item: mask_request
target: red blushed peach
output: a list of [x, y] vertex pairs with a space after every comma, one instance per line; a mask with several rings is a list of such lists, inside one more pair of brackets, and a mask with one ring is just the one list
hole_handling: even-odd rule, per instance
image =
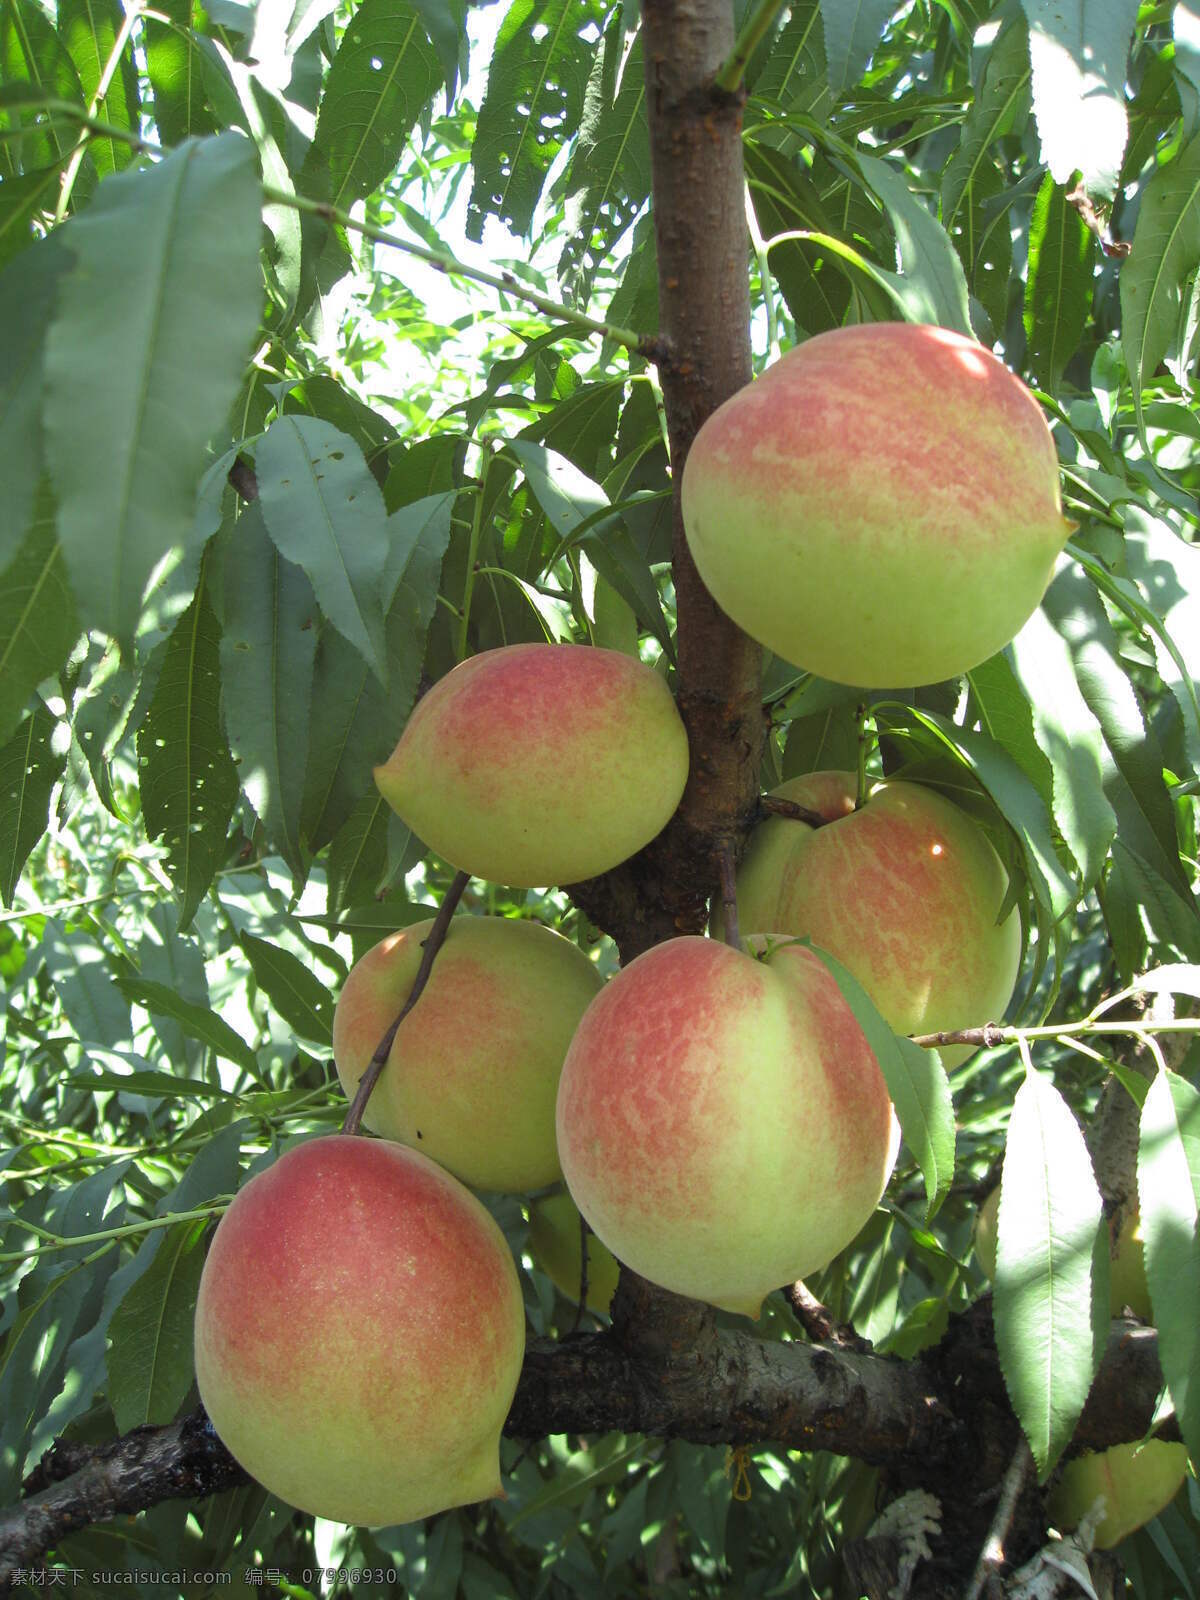
[[688, 542], [705, 586], [738, 626], [785, 659], [825, 678], [857, 685], [920, 685], [963, 673], [1011, 641], [1038, 604], [1072, 525], [1062, 516], [1056, 453], [1048, 427], [1032, 394], [988, 349], [956, 333], [929, 325], [875, 324], [824, 332], [793, 350], [720, 407], [703, 425], [687, 457], [682, 484], [682, 509]]
[[571, 1195], [597, 1234], [619, 1260], [664, 1288], [756, 1317], [765, 1293], [827, 1264], [865, 1225], [883, 1192], [897, 1149], [895, 1121], [881, 1071], [837, 985], [817, 956], [800, 945], [751, 941], [760, 958], [710, 940], [684, 936], [657, 946], [639, 957], [607, 984], [585, 1014], [566, 1058], [558, 1098], [558, 1149]]
[[[826, 771], [791, 780], [774, 792], [832, 820], [817, 831], [791, 818], [770, 817], [755, 831], [737, 880], [740, 931], [806, 936], [841, 961], [860, 981], [894, 1031], [903, 1034], [945, 1031], [1001, 1020], [1011, 997], [1019, 968], [1021, 941], [1019, 917], [1013, 912], [998, 922], [1008, 885], [1006, 870], [980, 827], [952, 803], [930, 789], [903, 782], [883, 783], [856, 812], [854, 774]], [[943, 1063], [954, 1066], [972, 1054], [968, 1046], [944, 1048]]]
[[216, 1230], [203, 1270], [195, 1318], [195, 1362], [200, 1395], [219, 1438], [251, 1476], [292, 1506], [321, 1517], [361, 1525], [399, 1524], [501, 1493], [498, 1442], [524, 1357], [524, 1306], [513, 1259], [494, 1219], [463, 1186], [418, 1152], [362, 1137], [331, 1135], [295, 1147], [241, 1189]]
[[484, 878], [518, 887], [576, 882], [603, 873], [635, 853], [661, 831], [679, 803], [688, 774], [688, 739], [667, 685], [652, 669], [622, 652], [582, 646], [526, 644], [486, 651], [457, 666], [418, 703], [391, 758], [374, 772], [382, 796], [429, 846], [457, 868]]
[[[387, 1064], [367, 1104], [363, 1122], [376, 1133], [418, 1148], [476, 1187], [516, 1192], [551, 1184], [561, 1175], [555, 1139], [555, 1103], [561, 1066], [578, 1022], [603, 980], [577, 945], [536, 923], [499, 918], [461, 916], [454, 919], [422, 995], [397, 1032]], [[416, 924], [384, 939], [358, 960], [347, 979], [334, 1012], [333, 1043], [338, 1075], [348, 1098], [353, 1094], [379, 1042], [409, 996], [432, 921]]]

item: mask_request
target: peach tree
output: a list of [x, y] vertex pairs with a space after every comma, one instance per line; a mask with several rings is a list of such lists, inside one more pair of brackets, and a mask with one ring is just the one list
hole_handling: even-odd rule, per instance
[[[1200, 782], [1200, 431], [1193, 397], [1200, 340], [1200, 15], [1193, 0], [794, 0], [196, 0], [0, 0], [0, 947], [6, 1053], [0, 1073], [0, 1593], [67, 1584], [76, 1593], [487, 1596], [717, 1595], [902, 1596], [1196, 1595], [1200, 1567], [1200, 1163], [1197, 795]], [[559, 1186], [481, 1195], [519, 1272], [527, 1343], [499, 1454], [504, 1496], [384, 1528], [299, 1512], [245, 1474], [199, 1406], [193, 1336], [201, 1272], [216, 1223], [250, 1177], [343, 1122], [332, 1018], [351, 965], [398, 931], [449, 914], [542, 922], [574, 942], [597, 984], [674, 937], [736, 932], [737, 870], [762, 825], [817, 843], [883, 814], [881, 780], [969, 826], [1020, 973], [1005, 1009], [895, 1034], [851, 970], [859, 947], [897, 972], [933, 922], [943, 967], [958, 957], [957, 905], [874, 912], [872, 880], [897, 875], [889, 845], [824, 893], [850, 930], [835, 984], [882, 1068], [904, 1140], [881, 1201], [852, 1241], [802, 1280], [773, 1286], [756, 1321], [670, 1292], [588, 1248], [606, 1290], [575, 1280], [586, 1242]], [[1033, 615], [997, 648], [988, 571], [943, 628], [985, 647], [968, 671], [940, 682], [839, 683], [771, 652], [716, 606], [691, 557], [678, 496], [691, 443], [712, 413], [790, 350], [838, 328], [932, 324], [1022, 381], [1053, 440], [1067, 539]], [[485, 650], [550, 642], [637, 657], [683, 718], [690, 758], [681, 800], [654, 840], [596, 876], [528, 888], [459, 877], [374, 783], [424, 696]], [[934, 505], [947, 469], [903, 390], [883, 431], [870, 369], [811, 380], [854, 390], [816, 466], [830, 523], [786, 583], [813, 581], [804, 628], [838, 637], [874, 563], [835, 588], [839, 506], [857, 506], [887, 446]], [[750, 472], [719, 512], [724, 535], [755, 546], [762, 607], [778, 609], [785, 567], [750, 493], [778, 488]], [[877, 604], [935, 661], [940, 572], [887, 580]], [[582, 843], [594, 794], [619, 824], [623, 788], [564, 759], [526, 790], [575, 796], [562, 840]], [[1111, 1551], [1091, 1492], [1151, 1434], [1151, 1475], [1134, 1476]], [[347, 1475], [386, 1472], [394, 1444], [353, 1446], [371, 1408], [347, 1416]], [[469, 1349], [491, 1310], [477, 1281], [446, 1347]], [[634, 780], [654, 741], [636, 714], [612, 747]], [[848, 774], [841, 820], [811, 810], [825, 773]], [[985, 1271], [974, 1246], [975, 1215], [999, 1182]], [[424, 752], [416, 791], [437, 796], [449, 757]], [[235, 1297], [253, 1319], [254, 1274]]]

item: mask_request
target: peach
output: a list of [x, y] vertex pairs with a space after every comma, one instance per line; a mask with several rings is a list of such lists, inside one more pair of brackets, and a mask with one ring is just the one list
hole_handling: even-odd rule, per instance
[[703, 425], [686, 460], [681, 491], [685, 532], [700, 575], [719, 605], [751, 636], [787, 660], [822, 677], [855, 685], [890, 686], [928, 683], [961, 674], [1010, 642], [1039, 603], [1072, 525], [1062, 516], [1056, 453], [1050, 431], [1032, 394], [990, 351], [960, 334], [937, 327], [887, 323], [840, 328], [810, 338], [725, 402]]
[[1188, 1455], [1184, 1444], [1154, 1439], [1141, 1443], [1122, 1444], [1100, 1452], [1074, 1458], [1065, 1465], [1060, 1478], [1048, 1497], [1047, 1507], [1052, 1523], [1064, 1530], [1073, 1530], [1102, 1495], [1104, 1503], [1103, 1517], [1095, 1529], [1095, 1548], [1110, 1549], [1169, 1505], [1185, 1479]]
[[374, 772], [382, 796], [431, 848], [460, 870], [515, 887], [577, 882], [607, 871], [638, 851], [662, 830], [680, 801], [688, 774], [688, 739], [668, 687], [652, 669], [624, 652], [577, 645], [520, 644], [483, 652], [456, 667], [419, 701], [391, 757]]
[[[569, 1193], [560, 1192], [535, 1201], [530, 1208], [530, 1250], [537, 1264], [568, 1299], [578, 1303], [583, 1253], [580, 1214]], [[590, 1311], [608, 1313], [617, 1285], [620, 1266], [607, 1248], [592, 1232], [587, 1233], [588, 1276], [586, 1303]]]
[[[856, 779], [852, 773], [826, 771], [791, 780], [774, 792], [832, 820], [818, 830], [790, 818], [770, 817], [755, 831], [736, 882], [741, 931], [807, 936], [843, 963], [859, 979], [891, 1027], [899, 1034], [945, 1031], [1000, 1020], [1009, 1002], [1019, 969], [1021, 946], [1020, 918], [1013, 912], [998, 921], [1008, 886], [1006, 870], [979, 825], [936, 791], [906, 782], [883, 782], [855, 812]], [[973, 1052], [966, 1045], [942, 1049], [944, 1064], [954, 1066]]]
[[571, 1195], [601, 1240], [622, 1263], [667, 1289], [756, 1317], [765, 1293], [824, 1265], [853, 1239], [874, 1212], [895, 1157], [895, 1120], [880, 1068], [835, 981], [815, 954], [798, 944], [752, 940], [754, 954], [745, 954], [712, 940], [681, 936], [644, 952], [607, 984], [587, 1010], [571, 1045], [560, 1082], [557, 1112], [559, 1151]]
[[[419, 1148], [466, 1182], [483, 1188], [513, 1192], [541, 1187], [561, 1177], [555, 1138], [555, 1103], [561, 1066], [578, 1021], [603, 982], [595, 967], [575, 944], [537, 923], [502, 918], [456, 916], [418, 1002], [398, 1029], [388, 1061], [365, 1109], [364, 1125], [385, 1137]], [[363, 955], [350, 972], [334, 1010], [333, 1041], [336, 1066], [343, 1089], [351, 1098], [380, 1040], [408, 998], [433, 923], [427, 920], [390, 935]]]
[[517, 1271], [502, 1234], [485, 1208], [456, 1180], [418, 1152], [363, 1137], [328, 1135], [294, 1147], [240, 1190], [216, 1230], [202, 1273], [195, 1318], [195, 1363], [200, 1395], [218, 1436], [247, 1472], [273, 1493], [304, 1512], [363, 1526], [400, 1523], [501, 1494], [498, 1441], [524, 1358], [524, 1311]]

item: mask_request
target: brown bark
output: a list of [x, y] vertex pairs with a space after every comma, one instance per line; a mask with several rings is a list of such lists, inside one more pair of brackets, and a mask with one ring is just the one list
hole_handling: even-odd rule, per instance
[[662, 836], [637, 858], [602, 878], [571, 887], [573, 898], [618, 942], [623, 962], [667, 937], [705, 930], [708, 898], [719, 885], [719, 850], [728, 843], [739, 849], [756, 815], [759, 770], [766, 728], [761, 701], [761, 649], [731, 622], [704, 589], [687, 547], [678, 498], [684, 463], [695, 434], [713, 409], [751, 380], [749, 277], [741, 139], [742, 101], [714, 90], [710, 82], [734, 44], [733, 15], [728, 0], [642, 0], [642, 29], [652, 166], [652, 203], [658, 260], [660, 337], [668, 354], [659, 365], [670, 446], [674, 494], [673, 572], [677, 604], [678, 704], [689, 735], [691, 769], [681, 806]]

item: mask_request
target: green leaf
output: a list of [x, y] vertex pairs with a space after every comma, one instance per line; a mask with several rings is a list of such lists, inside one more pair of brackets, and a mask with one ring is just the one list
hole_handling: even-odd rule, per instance
[[1132, 384], [1134, 402], [1140, 423], [1143, 391], [1159, 363], [1172, 349], [1174, 336], [1180, 325], [1190, 276], [1200, 264], [1200, 134], [1196, 135], [1152, 177], [1142, 198], [1129, 259], [1122, 264], [1120, 286], [1122, 344]]
[[1005, 187], [1005, 178], [999, 165], [989, 159], [976, 169], [964, 193], [964, 204], [947, 227], [964, 266], [969, 290], [984, 308], [994, 329], [1005, 327], [1012, 265], [1011, 221], [1009, 215], [1013, 192]]
[[597, 267], [612, 257], [615, 246], [632, 224], [650, 193], [650, 156], [645, 107], [645, 79], [640, 40], [625, 54], [624, 17], [617, 12], [608, 28], [587, 87], [579, 133], [565, 177], [565, 240], [558, 264], [558, 275], [570, 299], [586, 306]]
[[150, 1267], [130, 1288], [111, 1317], [108, 1359], [109, 1398], [118, 1429], [124, 1432], [145, 1424], [164, 1424], [172, 1420], [186, 1398], [194, 1378], [193, 1341], [194, 1310], [205, 1253], [202, 1245], [207, 1223], [200, 1218], [171, 1226]]
[[13, 904], [16, 888], [28, 856], [45, 831], [48, 822], [51, 794], [66, 765], [66, 755], [55, 750], [56, 721], [40, 700], [12, 737], [0, 750], [0, 899], [6, 907]]
[[220, 651], [225, 723], [244, 789], [267, 834], [297, 876], [307, 870], [299, 825], [307, 757], [318, 613], [311, 585], [301, 569], [283, 558], [268, 537], [258, 503], [244, 509], [224, 552], [222, 581], [224, 617]]
[[1048, 809], [1036, 787], [1009, 752], [987, 735], [960, 728], [947, 718], [912, 707], [909, 714], [940, 736], [949, 747], [957, 751], [996, 804], [1018, 840], [1036, 899], [1055, 921], [1073, 907], [1078, 897], [1076, 887], [1058, 857]]
[[869, 61], [883, 34], [889, 20], [896, 8], [892, 0], [821, 0], [828, 79], [835, 97], [839, 98], [864, 75]]
[[153, 9], [163, 17], [146, 17], [143, 23], [147, 69], [153, 100], [154, 117], [162, 143], [169, 145], [177, 144], [190, 137], [207, 135], [216, 131], [218, 125], [209, 106], [204, 86], [200, 53], [202, 42], [192, 30], [193, 0], [161, 0]]
[[330, 916], [336, 919], [339, 912], [374, 895], [380, 888], [387, 862], [387, 828], [390, 809], [377, 793], [363, 795], [331, 841], [326, 863], [327, 907]]
[[926, 1218], [931, 1219], [941, 1207], [952, 1181], [955, 1163], [955, 1118], [949, 1083], [936, 1051], [926, 1050], [893, 1033], [858, 980], [835, 958], [814, 944], [813, 951], [828, 968], [854, 1014], [881, 1068], [905, 1141], [921, 1169], [927, 1196]]
[[241, 947], [249, 962], [258, 985], [268, 997], [273, 1007], [302, 1040], [330, 1049], [332, 1042], [333, 995], [298, 958], [286, 950], [243, 932], [240, 938]]
[[1129, 571], [1149, 598], [1149, 607], [1142, 620], [1149, 625], [1159, 676], [1171, 691], [1181, 712], [1187, 751], [1194, 768], [1200, 769], [1200, 550], [1174, 533], [1165, 523], [1141, 515], [1131, 507], [1123, 550]]
[[1002, 1371], [1012, 1404], [1044, 1481], [1071, 1437], [1090, 1388], [1108, 1330], [1106, 1285], [1102, 1309], [1092, 1286], [1093, 1257], [1104, 1228], [1101, 1199], [1082, 1132], [1065, 1101], [1046, 1076], [1031, 1070], [1016, 1093], [1007, 1138], [1000, 1199], [994, 1302], [994, 1324]]
[[1195, 1315], [1200, 1296], [1200, 1094], [1187, 1080], [1170, 1071], [1159, 1071], [1143, 1103], [1138, 1160], [1138, 1189], [1147, 1277], [1158, 1335], [1160, 1361], [1182, 1434], [1194, 1462], [1200, 1459], [1200, 1323]]
[[857, 158], [865, 180], [887, 209], [899, 247], [901, 267], [900, 275], [880, 270], [881, 277], [893, 285], [907, 321], [941, 325], [973, 337], [970, 321], [967, 288], [962, 263], [947, 232], [909, 188], [902, 174], [880, 159], [860, 153]]
[[383, 498], [355, 440], [318, 418], [290, 414], [273, 421], [255, 450], [260, 509], [268, 532], [280, 553], [306, 573], [323, 613], [386, 684], [387, 673], [380, 588], [388, 551], [387, 518]]
[[[251, 144], [229, 133], [213, 140], [186, 144], [152, 170], [120, 174], [103, 184], [85, 214], [72, 220], [67, 233], [76, 261], [59, 286], [58, 310], [46, 343], [46, 456], [59, 508], [59, 532], [82, 619], [130, 645], [145, 591], [171, 551], [194, 547], [195, 500], [209, 439], [226, 421], [259, 320], [260, 197]], [[218, 282], [221, 286], [220, 316], [196, 316]]]
[[1029, 23], [1034, 107], [1042, 157], [1055, 183], [1066, 184], [1077, 169], [1091, 195], [1112, 196], [1128, 134], [1124, 94], [1130, 46], [1139, 8], [1136, 0], [1021, 0]]
[[603, 28], [608, 7], [600, 0], [512, 0], [498, 32], [472, 149], [474, 181], [468, 205], [467, 237], [480, 243], [486, 216], [495, 215], [515, 234], [527, 234], [549, 168], [570, 133], [579, 126], [595, 45], [583, 35], [586, 28]]
[[180, 897], [178, 929], [187, 928], [225, 853], [226, 837], [240, 786], [221, 723], [220, 631], [202, 582], [196, 596], [170, 635], [154, 695], [138, 735], [139, 788], [148, 839], [162, 839], [167, 849], [166, 869]]
[[[77, 69], [85, 100], [91, 105], [111, 57], [126, 15], [117, 0], [60, 0], [57, 8], [58, 32]], [[95, 107], [94, 116], [112, 126], [137, 133], [139, 116], [137, 72], [128, 40], [122, 51], [119, 65]], [[119, 139], [98, 134], [89, 141], [89, 152], [101, 177], [128, 166], [135, 156], [131, 145]]]
[[426, 636], [436, 605], [439, 576], [449, 538], [455, 495], [440, 493], [400, 509], [388, 519], [389, 544], [386, 569], [380, 581], [380, 592], [385, 598], [385, 632], [389, 673], [386, 692], [342, 636], [327, 631], [322, 635], [315, 661], [309, 750], [301, 826], [309, 848], [315, 853], [335, 836], [362, 797], [377, 798], [371, 770], [389, 755], [411, 711], [424, 656]]
[[1093, 236], [1075, 207], [1067, 202], [1065, 189], [1048, 175], [1043, 181], [1034, 204], [1029, 233], [1029, 258], [1024, 300], [1024, 325], [1028, 342], [1028, 363], [1042, 387], [1056, 391], [1065, 365], [1080, 343], [1090, 310], [1092, 295]]
[[960, 211], [971, 206], [974, 186], [993, 164], [989, 153], [995, 141], [1019, 123], [1026, 104], [1031, 73], [1027, 28], [1020, 14], [1010, 14], [988, 51], [980, 85], [961, 129], [957, 148], [943, 175], [941, 190], [942, 221], [950, 231]]
[[1080, 868], [1082, 892], [1094, 886], [1104, 865], [1118, 823], [1102, 787], [1102, 739], [1100, 729], [1077, 683], [1071, 652], [1043, 609], [1037, 609], [1010, 646], [1018, 677], [1028, 698], [1039, 746], [1048, 755], [1053, 775], [1053, 813], [1065, 841]]
[[218, 1085], [199, 1080], [151, 1070], [135, 1070], [128, 1073], [86, 1070], [67, 1075], [66, 1082], [89, 1091], [106, 1090], [178, 1101], [188, 1100], [215, 1101], [237, 1098]]
[[829, 85], [819, 0], [798, 0], [790, 5], [788, 18], [776, 39], [754, 85], [755, 98], [775, 103], [788, 115], [805, 115], [824, 123], [835, 97]]
[[1109, 886], [1116, 877], [1118, 888], [1149, 927], [1155, 943], [1163, 948], [1155, 953], [1160, 960], [1170, 950], [1188, 962], [1200, 960], [1200, 920], [1194, 899], [1189, 895], [1185, 898], [1119, 836], [1113, 842]]
[[0, 480], [5, 486], [0, 502], [0, 568], [11, 562], [29, 532], [35, 492], [42, 472], [42, 435], [43, 349], [45, 330], [52, 317], [57, 284], [71, 259], [58, 238], [54, 237], [23, 250], [0, 274]]
[[[0, 0], [0, 82], [7, 86], [28, 85], [43, 97], [83, 105], [86, 99], [75, 65], [37, 0]], [[13, 147], [0, 142], [0, 172], [4, 173], [6, 191], [19, 166], [31, 179], [38, 168], [51, 168], [51, 181], [57, 191], [57, 167], [66, 161], [75, 142], [74, 131], [55, 124], [35, 126], [20, 116], [5, 119], [28, 127]]]
[[0, 741], [11, 735], [39, 681], [60, 669], [78, 634], [75, 611], [55, 530], [53, 506], [47, 485], [43, 479], [30, 529], [14, 560], [0, 575]]
[[58, 191], [60, 173], [57, 168], [44, 168], [25, 175], [5, 178], [0, 189], [0, 268], [28, 249], [39, 236], [33, 222], [51, 209]]
[[[1102, 779], [1118, 814], [1121, 837], [1155, 863], [1159, 870], [1182, 894], [1190, 894], [1190, 883], [1179, 862], [1174, 807], [1163, 779], [1164, 757], [1155, 732], [1146, 723], [1139, 699], [1119, 659], [1117, 636], [1093, 584], [1077, 567], [1064, 563], [1052, 582], [1042, 603], [1047, 616], [1072, 653], [1078, 687], [1100, 727], [1108, 754]], [[1119, 789], [1113, 780], [1117, 773], [1125, 782]]]
[[[746, 139], [744, 150], [746, 176], [759, 228], [766, 240], [797, 230], [829, 235], [835, 230], [806, 167], [755, 139]], [[790, 238], [770, 249], [769, 265], [797, 327], [812, 335], [840, 325], [852, 295], [849, 277], [840, 267], [840, 257], [824, 252], [814, 240]]]
[[152, 1014], [164, 1016], [179, 1024], [185, 1033], [210, 1048], [219, 1056], [253, 1074], [257, 1068], [254, 1051], [229, 1024], [209, 1008], [183, 999], [169, 986], [142, 978], [116, 978], [116, 986], [127, 999], [135, 1002]]
[[363, 0], [350, 18], [326, 78], [316, 130], [315, 150], [327, 156], [333, 185], [330, 202], [344, 211], [380, 186], [391, 173], [415, 123], [432, 100], [442, 80], [437, 53], [418, 10], [404, 0]]

